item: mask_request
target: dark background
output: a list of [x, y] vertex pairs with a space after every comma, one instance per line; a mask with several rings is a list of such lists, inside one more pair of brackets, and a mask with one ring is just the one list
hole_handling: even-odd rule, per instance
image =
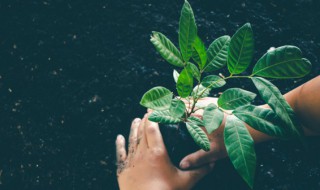
[[[128, 134], [131, 120], [135, 117], [141, 117], [145, 111], [138, 103], [144, 92], [154, 86], [165, 86], [174, 90], [174, 83], [171, 76], [172, 68], [155, 51], [149, 40], [151, 31], [156, 30], [165, 33], [176, 45], [179, 16], [183, 1], [163, 0], [131, 0], [127, 1], [95, 0], [47, 0], [43, 1], [29, 0], [2, 0], [0, 4], [0, 189], [8, 190], [87, 189], [117, 189], [115, 171], [114, 141], [117, 134]], [[320, 36], [320, 0], [267, 0], [261, 1], [201, 0], [189, 0], [195, 12], [200, 36], [207, 46], [216, 38], [224, 34], [232, 35], [238, 27], [247, 22], [251, 23], [255, 34], [256, 46], [255, 61], [270, 48], [288, 44], [300, 47], [305, 55], [313, 64], [312, 74], [300, 80], [273, 81], [284, 93], [319, 74]], [[293, 141], [275, 141], [257, 145], [257, 172], [255, 189], [320, 189], [320, 158], [319, 154], [320, 142], [317, 138], [307, 138], [308, 150]], [[227, 159], [218, 163], [214, 172], [203, 181], [196, 189], [247, 189]], [[254, 91], [252, 84], [242, 80], [232, 80], [228, 86], [244, 87]]]

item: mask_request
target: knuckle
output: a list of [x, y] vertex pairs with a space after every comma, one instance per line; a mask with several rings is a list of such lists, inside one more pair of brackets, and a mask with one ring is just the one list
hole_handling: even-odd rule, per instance
[[165, 150], [162, 148], [157, 148], [159, 147], [155, 148], [152, 148], [151, 151], [152, 156], [158, 158], [156, 157], [160, 157], [164, 155], [165, 155]]
[[148, 125], [147, 129], [147, 133], [151, 134], [155, 134], [157, 132], [155, 126], [151, 125]]

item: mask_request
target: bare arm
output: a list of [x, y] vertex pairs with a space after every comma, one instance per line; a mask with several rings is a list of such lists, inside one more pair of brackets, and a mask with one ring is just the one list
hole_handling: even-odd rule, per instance
[[[309, 136], [313, 136], [320, 135], [320, 76], [319, 76], [311, 80], [296, 88], [284, 95], [285, 99], [290, 105], [300, 120], [302, 124], [305, 135]], [[220, 127], [213, 133], [208, 136], [211, 142], [211, 150], [207, 152], [200, 150], [187, 156], [181, 161], [180, 166], [181, 168], [185, 169], [199, 166], [206, 163], [213, 162], [219, 159], [227, 156], [224, 144], [223, 137], [223, 133], [225, 122], [225, 118]], [[252, 137], [256, 143], [274, 139], [275, 138], [254, 129], [248, 125], [246, 125]], [[212, 104], [213, 98], [208, 98], [203, 101], [207, 101]], [[268, 108], [268, 105], [262, 105], [262, 107]], [[200, 111], [200, 115], [202, 114]]]

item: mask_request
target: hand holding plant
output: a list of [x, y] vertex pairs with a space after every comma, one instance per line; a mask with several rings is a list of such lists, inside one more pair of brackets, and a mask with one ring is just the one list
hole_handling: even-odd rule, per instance
[[[271, 136], [283, 138], [301, 138], [302, 131], [293, 111], [280, 92], [272, 83], [264, 78], [282, 79], [303, 77], [311, 71], [311, 64], [307, 59], [303, 58], [300, 49], [294, 46], [287, 45], [272, 49], [262, 56], [255, 65], [250, 75], [239, 75], [247, 70], [253, 59], [254, 47], [253, 31], [249, 23], [242, 26], [232, 37], [222, 36], [213, 41], [207, 49], [197, 33], [197, 28], [193, 12], [189, 3], [185, 1], [181, 13], [179, 25], [179, 44], [180, 50], [164, 35], [159, 32], [152, 32], [151, 41], [162, 57], [171, 64], [182, 69], [180, 73], [174, 69], [174, 77], [176, 84], [177, 96], [173, 97], [173, 92], [163, 87], [154, 87], [143, 95], [140, 104], [155, 111], [148, 118], [152, 121], [167, 124], [184, 122], [190, 134], [199, 147], [205, 151], [210, 151], [210, 144], [207, 134], [212, 134], [218, 129], [226, 115], [223, 137], [225, 148], [231, 161], [238, 172], [252, 189], [256, 165], [256, 158], [253, 139], [245, 126], [245, 122], [255, 129]], [[209, 104], [200, 109], [204, 109], [202, 119], [193, 116], [199, 107], [199, 99], [209, 96], [209, 92], [217, 89], [225, 85], [227, 81], [234, 78], [240, 78], [249, 80], [253, 82], [263, 100], [269, 105], [271, 109], [266, 109], [250, 104], [257, 94], [240, 88], [230, 88], [224, 91], [218, 99], [217, 104]], [[219, 75], [212, 75], [207, 73], [214, 72], [224, 67], [228, 67], [229, 74]], [[187, 108], [181, 98], [185, 98], [190, 104], [190, 109]]]

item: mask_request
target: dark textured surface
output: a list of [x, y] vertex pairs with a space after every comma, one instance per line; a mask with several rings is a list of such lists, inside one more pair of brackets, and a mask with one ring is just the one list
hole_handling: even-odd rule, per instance
[[[171, 78], [172, 67], [164, 62], [155, 52], [149, 40], [151, 31], [156, 30], [166, 34], [176, 45], [178, 40], [177, 34], [179, 14], [183, 1], [168, 1], [143, 0], [127, 1], [95, 0], [91, 1], [51, 0], [42, 1], [12, 0], [0, 2], [0, 189], [21, 190], [54, 189], [117, 189], [114, 162], [114, 138], [120, 133], [127, 135], [131, 120], [146, 111], [137, 104], [143, 93], [151, 87], [161, 85], [174, 89], [174, 84]], [[203, 1], [195, 0], [190, 2], [194, 9], [200, 35], [207, 46], [217, 37], [227, 34], [232, 35], [238, 27], [247, 21], [252, 24], [256, 41], [255, 61], [270, 47], [288, 44], [300, 47], [305, 55], [314, 65], [311, 75], [301, 80], [274, 81], [285, 92], [319, 74], [320, 36], [320, 2], [316, 0], [273, 0], [253, 1], [209, 0]], [[255, 189], [320, 189], [320, 159], [319, 155], [320, 141], [316, 138], [306, 141], [310, 144], [308, 152], [293, 142], [270, 142], [257, 146], [258, 163]], [[212, 175], [207, 177], [197, 189], [247, 189], [228, 161], [224, 160], [218, 164]], [[233, 86], [253, 88], [250, 83], [233, 80], [229, 85]]]

